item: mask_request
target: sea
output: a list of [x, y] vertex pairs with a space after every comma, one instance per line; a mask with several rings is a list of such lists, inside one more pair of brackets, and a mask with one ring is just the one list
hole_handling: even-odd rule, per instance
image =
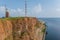
[[39, 20], [42, 20], [46, 23], [47, 27], [47, 31], [46, 29], [47, 34], [46, 35], [45, 40], [60, 40], [60, 18], [39, 18]]

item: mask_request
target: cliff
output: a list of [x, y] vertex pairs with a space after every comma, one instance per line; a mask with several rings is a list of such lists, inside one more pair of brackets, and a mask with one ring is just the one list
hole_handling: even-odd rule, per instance
[[21, 17], [19, 18], [0, 18], [0, 40], [42, 40], [43, 38], [44, 33], [46, 28], [45, 27], [45, 23], [40, 21], [37, 20], [39, 19], [32, 17]]

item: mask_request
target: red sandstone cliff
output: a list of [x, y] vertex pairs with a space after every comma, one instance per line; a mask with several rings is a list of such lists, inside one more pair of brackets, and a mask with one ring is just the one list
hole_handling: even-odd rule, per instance
[[0, 40], [42, 40], [43, 35], [44, 33], [43, 34], [42, 29], [46, 28], [45, 27], [44, 23], [41, 22], [36, 19], [38, 18], [30, 18], [26, 17], [28, 18], [21, 18], [9, 19], [10, 18], [4, 19], [0, 19]]

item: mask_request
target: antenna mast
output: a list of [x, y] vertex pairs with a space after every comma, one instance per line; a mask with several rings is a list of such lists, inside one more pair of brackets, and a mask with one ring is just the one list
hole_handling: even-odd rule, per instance
[[27, 0], [25, 0], [25, 18], [27, 15]]
[[7, 9], [5, 4], [5, 14], [7, 10]]

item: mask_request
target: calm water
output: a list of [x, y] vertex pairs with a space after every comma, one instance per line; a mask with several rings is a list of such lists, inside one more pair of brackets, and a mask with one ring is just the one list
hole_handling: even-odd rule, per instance
[[[45, 20], [47, 27], [48, 25], [47, 30], [48, 34], [46, 36], [46, 40], [60, 40], [60, 18], [41, 18], [44, 22]], [[40, 19], [39, 18], [39, 20], [40, 20]]]

